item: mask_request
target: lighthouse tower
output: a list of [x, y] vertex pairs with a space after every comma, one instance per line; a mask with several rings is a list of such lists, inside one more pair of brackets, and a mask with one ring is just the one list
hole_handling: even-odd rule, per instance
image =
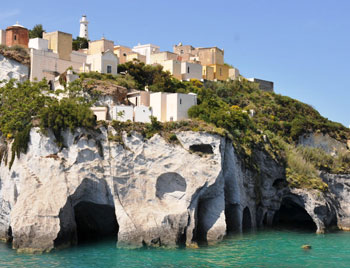
[[88, 24], [89, 22], [87, 20], [86, 15], [83, 15], [80, 21], [80, 32], [79, 37], [84, 38], [86, 38], [88, 41]]

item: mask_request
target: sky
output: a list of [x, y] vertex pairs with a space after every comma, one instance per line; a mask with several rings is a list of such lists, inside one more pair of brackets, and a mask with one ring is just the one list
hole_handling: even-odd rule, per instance
[[174, 1], [164, 0], [102, 1], [60, 0], [58, 5], [49, 1], [35, 0], [36, 1], [18, 0], [1, 2], [0, 17], [0, 30], [17, 22], [30, 29], [36, 24], [42, 24], [47, 32], [59, 30], [70, 33], [75, 37], [79, 34], [79, 21], [82, 15], [86, 14], [89, 21], [89, 36], [91, 40], [97, 40], [103, 36], [117, 44], [129, 46], [150, 43], [160, 46], [162, 51], [172, 51], [172, 45], [180, 43], [201, 47], [216, 46], [225, 50], [225, 62], [237, 67], [243, 76], [269, 80], [275, 82], [275, 93], [289, 96], [311, 105], [330, 120], [339, 122], [348, 127], [350, 122], [350, 0], [344, 0], [180, 0]]

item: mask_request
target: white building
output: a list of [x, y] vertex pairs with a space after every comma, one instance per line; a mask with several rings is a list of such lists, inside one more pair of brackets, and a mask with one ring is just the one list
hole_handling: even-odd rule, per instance
[[127, 94], [128, 100], [135, 106], [150, 106], [150, 92], [146, 91], [140, 91], [136, 90], [138, 91], [134, 91]]
[[158, 121], [165, 122], [166, 122], [167, 101], [167, 95], [171, 93], [159, 92], [155, 92], [150, 95], [150, 105], [152, 108], [153, 117], [154, 116], [156, 117]]
[[50, 51], [46, 48], [41, 50], [33, 48], [31, 48], [30, 51], [31, 65], [30, 80], [33, 81], [36, 79], [40, 82], [43, 78], [54, 81], [55, 77], [60, 74], [66, 71], [71, 66], [75, 72], [81, 72], [82, 68], [86, 61], [86, 54], [74, 51], [70, 54], [70, 60], [66, 60], [59, 57], [59, 54]]
[[111, 74], [116, 75], [117, 73], [118, 59], [117, 57], [112, 51], [108, 50], [109, 51], [94, 54], [90, 55], [87, 56], [86, 60], [86, 64], [84, 68], [84, 71], [98, 71], [96, 72]]
[[167, 95], [167, 100], [166, 98], [167, 103], [166, 114], [166, 121], [179, 121], [184, 119], [188, 119], [188, 111], [192, 106], [197, 105], [197, 95], [193, 93], [187, 94], [176, 93], [172, 93]]
[[48, 51], [49, 43], [49, 41], [45, 39], [39, 38], [34, 38], [29, 40], [28, 48], [30, 49], [32, 48], [37, 50]]
[[134, 121], [137, 122], [146, 123], [150, 123], [151, 121], [152, 111], [151, 107], [143, 106], [135, 106], [134, 109]]
[[80, 30], [79, 37], [84, 38], [89, 39], [88, 36], [88, 24], [89, 22], [87, 20], [86, 15], [83, 15], [80, 21]]
[[136, 46], [134, 46], [132, 50], [142, 55], [146, 56], [146, 64], [151, 64], [151, 54], [157, 53], [160, 52], [160, 47], [155, 45], [149, 44], [147, 44], [143, 45], [139, 44]]
[[127, 120], [133, 121], [134, 113], [134, 107], [132, 106], [121, 105], [117, 105], [113, 107], [112, 108], [111, 115], [111, 119], [114, 120], [116, 120], [124, 122], [129, 121]]
[[6, 32], [5, 30], [1, 30], [0, 28], [0, 45], [6, 45]]
[[195, 79], [202, 80], [202, 65], [198, 64], [199, 63], [181, 62], [181, 70], [182, 80], [186, 80]]
[[96, 117], [96, 118], [97, 121], [101, 120], [105, 121], [107, 118], [107, 109], [108, 111], [107, 107], [91, 107], [91, 109]]
[[197, 104], [197, 95], [192, 93], [189, 94], [173, 93], [157, 92], [150, 95], [150, 105], [152, 108], [153, 117], [154, 115], [157, 119], [157, 120], [162, 122], [183, 120], [188, 118], [188, 109], [193, 106]]

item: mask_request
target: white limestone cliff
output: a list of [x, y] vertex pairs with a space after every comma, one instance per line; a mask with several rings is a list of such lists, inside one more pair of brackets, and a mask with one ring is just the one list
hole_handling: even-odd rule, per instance
[[9, 58], [5, 57], [4, 56], [0, 54], [0, 81], [5, 80], [7, 81], [11, 79], [15, 79], [22, 82], [28, 79], [29, 71], [29, 67]]
[[3, 160], [0, 166], [0, 238], [13, 241], [13, 247], [23, 251], [47, 251], [76, 244], [79, 239], [79, 228], [86, 225], [86, 219], [91, 219], [94, 231], [106, 234], [117, 233], [118, 246], [167, 246], [190, 245], [194, 242], [213, 243], [219, 241], [229, 232], [240, 232], [248, 228], [252, 229], [273, 223], [274, 214], [278, 211], [284, 198], [288, 197], [306, 210], [317, 226], [317, 232], [323, 232], [337, 215], [332, 197], [324, 194], [313, 194], [303, 190], [290, 190], [284, 183], [284, 169], [263, 153], [257, 152], [256, 156], [260, 169], [258, 173], [248, 169], [240, 162], [230, 141], [222, 137], [206, 133], [196, 132], [180, 132], [176, 134], [180, 144], [168, 144], [159, 134], [146, 141], [138, 132], [123, 136], [124, 145], [107, 140], [107, 130], [101, 127], [101, 133], [89, 132], [79, 129], [74, 133], [64, 132], [65, 148], [59, 151], [52, 135], [45, 136], [39, 133], [37, 129], [32, 129], [28, 152], [15, 159], [11, 171]]

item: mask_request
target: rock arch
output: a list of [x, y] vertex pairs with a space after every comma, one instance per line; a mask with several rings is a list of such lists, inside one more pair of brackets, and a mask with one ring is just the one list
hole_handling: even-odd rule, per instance
[[226, 227], [227, 234], [234, 233], [238, 233], [240, 232], [242, 228], [241, 224], [242, 220], [241, 213], [240, 204], [226, 204], [225, 209]]
[[119, 227], [115, 213], [115, 208], [112, 196], [109, 188], [105, 180], [85, 178], [73, 194], [69, 196], [65, 205], [60, 211], [59, 215], [60, 223], [60, 230], [54, 242], [56, 248], [69, 246], [87, 242], [90, 242], [106, 238], [114, 239], [117, 242]]
[[276, 211], [273, 220], [273, 224], [275, 227], [279, 227], [291, 229], [301, 229], [316, 232], [317, 228], [316, 224], [312, 218], [305, 209], [302, 202], [296, 198], [290, 197], [292, 196], [288, 196], [284, 198], [283, 197], [280, 207], [278, 211]]
[[243, 232], [250, 231], [252, 228], [252, 226], [251, 213], [248, 207], [245, 207], [244, 211], [243, 209], [242, 230]]

